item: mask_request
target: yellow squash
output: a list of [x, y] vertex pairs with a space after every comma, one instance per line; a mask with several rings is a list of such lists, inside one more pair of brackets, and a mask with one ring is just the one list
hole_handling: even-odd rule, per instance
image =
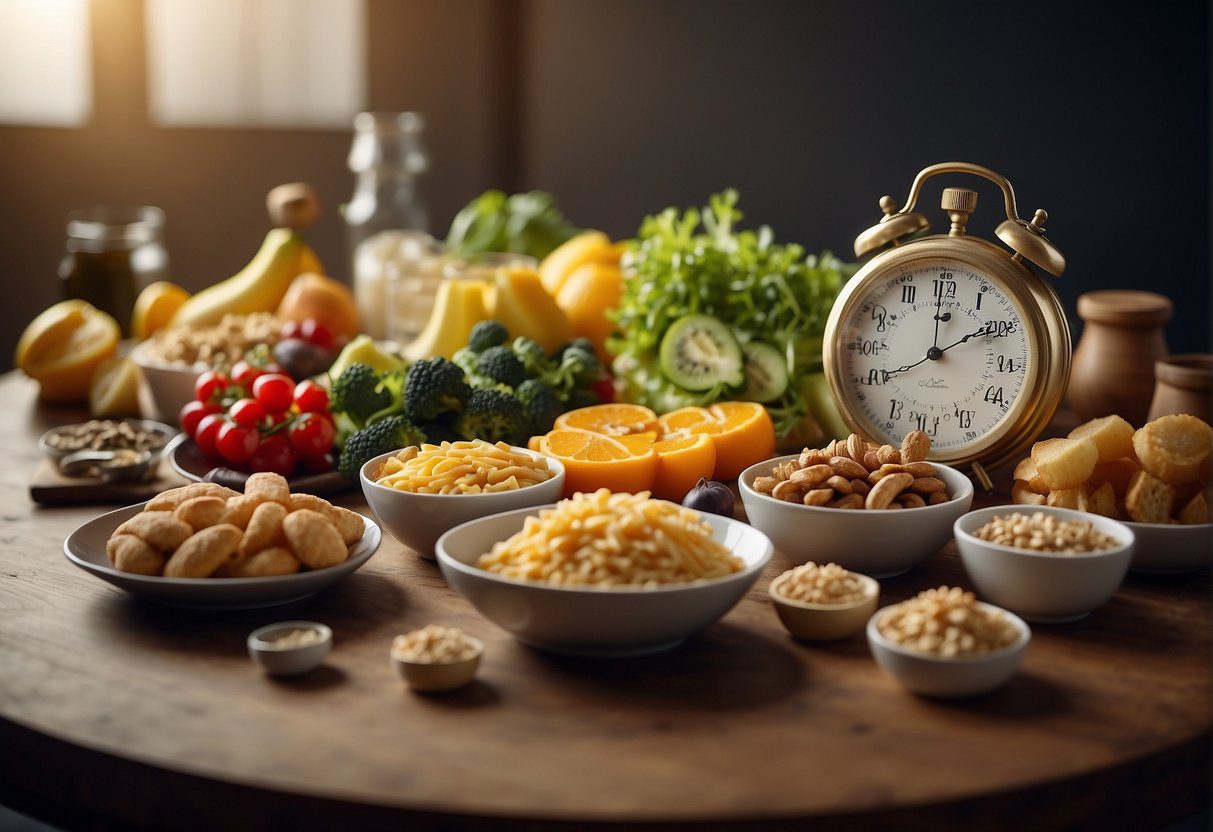
[[512, 336], [523, 336], [535, 340], [550, 353], [573, 337], [567, 317], [544, 287], [538, 273], [532, 269], [517, 267], [499, 269], [495, 275], [493, 297], [489, 316], [501, 322]]
[[472, 279], [450, 279], [442, 282], [439, 287], [433, 310], [424, 330], [405, 350], [407, 357], [414, 362], [422, 358], [439, 356], [449, 358], [459, 349], [466, 345], [471, 329], [477, 323], [490, 317], [486, 301], [486, 285], [483, 281]]

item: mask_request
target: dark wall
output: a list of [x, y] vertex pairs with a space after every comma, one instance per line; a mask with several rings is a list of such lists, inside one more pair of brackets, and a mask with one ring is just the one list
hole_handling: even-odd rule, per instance
[[[875, 201], [885, 192], [903, 200], [913, 175], [926, 164], [953, 158], [984, 163], [1012, 179], [1024, 214], [1039, 206], [1050, 211], [1049, 234], [1069, 259], [1069, 270], [1056, 284], [1071, 309], [1078, 292], [1100, 287], [1155, 287], [1182, 301], [1168, 333], [1174, 350], [1209, 349], [1209, 9], [1201, 2], [1136, 5], [1137, 14], [1116, 11], [1119, 5], [1067, 2], [1037, 4], [692, 0], [368, 0], [369, 102], [373, 109], [420, 109], [427, 115], [433, 166], [425, 187], [439, 231], [459, 206], [488, 186], [553, 190], [572, 221], [623, 235], [634, 233], [642, 216], [670, 205], [702, 204], [710, 192], [735, 185], [750, 220], [771, 225], [780, 237], [849, 255], [853, 235], [880, 218]], [[80, 131], [0, 127], [0, 362], [6, 368], [21, 327], [59, 295], [54, 271], [63, 250], [63, 217], [72, 208], [98, 202], [156, 204], [168, 211], [167, 236], [175, 279], [192, 290], [233, 273], [253, 255], [265, 231], [264, 192], [278, 182], [306, 178], [318, 187], [327, 212], [310, 238], [332, 272], [345, 273], [343, 236], [336, 208], [352, 191], [347, 131], [161, 129], [148, 121], [141, 0], [93, 0], [96, 114]], [[988, 233], [998, 221], [996, 193], [981, 185], [982, 203], [970, 229]], [[922, 203], [939, 229], [938, 185]]]
[[[1152, 287], [1181, 301], [1167, 335], [1174, 350], [1209, 350], [1209, 9], [1207, 3], [1123, 4], [1078, 3], [728, 2], [718, 0], [531, 0], [525, 38], [522, 181], [554, 191], [571, 217], [621, 235], [634, 233], [641, 215], [667, 205], [703, 204], [710, 191], [737, 186], [749, 219], [771, 225], [779, 237], [850, 255], [853, 236], [880, 218], [876, 200], [885, 193], [903, 202], [914, 174], [931, 162], [971, 160], [1005, 174], [1015, 186], [1022, 216], [1041, 206], [1049, 211], [1049, 235], [1068, 258], [1068, 271], [1055, 284], [1071, 311], [1078, 293], [1097, 288]], [[996, 188], [979, 184], [981, 200], [970, 230], [990, 235], [1002, 212]], [[936, 230], [946, 227], [936, 184], [922, 203]]]

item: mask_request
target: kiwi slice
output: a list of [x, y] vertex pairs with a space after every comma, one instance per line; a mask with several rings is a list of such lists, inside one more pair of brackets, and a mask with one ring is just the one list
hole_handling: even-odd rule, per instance
[[744, 345], [743, 349], [746, 386], [740, 398], [761, 403], [771, 402], [781, 397], [788, 388], [789, 378], [784, 356], [774, 347], [763, 342], [753, 341]]
[[744, 362], [741, 348], [729, 328], [716, 318], [706, 315], [688, 315], [677, 320], [667, 331], [660, 344], [659, 357], [661, 368], [666, 377], [675, 384], [692, 391], [708, 390], [722, 383], [731, 386], [740, 386], [745, 383]]

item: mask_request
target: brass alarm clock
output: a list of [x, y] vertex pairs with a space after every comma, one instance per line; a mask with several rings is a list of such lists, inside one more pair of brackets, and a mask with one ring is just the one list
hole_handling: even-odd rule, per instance
[[[917, 175], [901, 210], [888, 195], [879, 200], [885, 217], [854, 240], [858, 258], [881, 249], [844, 287], [831, 312], [825, 332], [823, 361], [830, 388], [850, 429], [871, 439], [896, 444], [909, 432], [922, 429], [932, 440], [931, 458], [943, 463], [995, 467], [1023, 454], [1050, 421], [1065, 394], [1071, 359], [1071, 338], [1064, 311], [1053, 288], [1027, 264], [1059, 277], [1066, 266], [1062, 255], [1045, 236], [1046, 211], [1037, 210], [1030, 223], [1019, 218], [1011, 182], [994, 171], [972, 163], [954, 162], [931, 165]], [[914, 212], [923, 184], [930, 178], [951, 172], [981, 176], [1002, 188], [1006, 218], [994, 231], [1006, 248], [966, 233], [966, 226], [977, 205], [977, 192], [954, 187], [943, 190], [942, 207], [952, 222], [947, 234], [925, 235], [930, 225], [924, 215]]]

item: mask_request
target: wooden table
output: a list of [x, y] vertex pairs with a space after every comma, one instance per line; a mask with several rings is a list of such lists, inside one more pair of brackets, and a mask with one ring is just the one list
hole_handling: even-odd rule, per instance
[[[749, 595], [724, 619], [674, 651], [641, 659], [597, 661], [562, 658], [525, 648], [488, 623], [446, 587], [436, 567], [389, 540], [364, 568], [324, 596], [284, 608], [224, 614], [187, 612], [140, 603], [70, 565], [60, 551], [64, 536], [98, 509], [38, 509], [28, 501], [25, 481], [38, 456], [33, 440], [43, 428], [76, 415], [36, 410], [31, 383], [11, 375], [0, 382], [4, 530], [0, 544], [0, 800], [57, 821], [127, 828], [225, 829], [524, 828], [627, 822], [775, 828], [855, 828], [1147, 828], [1195, 813], [1208, 803], [1210, 728], [1210, 617], [1208, 573], [1155, 579], [1131, 576], [1110, 604], [1078, 624], [1036, 627], [1021, 673], [1003, 689], [969, 702], [932, 702], [906, 693], [876, 667], [861, 636], [826, 647], [796, 643], [780, 627], [765, 591], [770, 579], [797, 561], [780, 553]], [[451, 696], [429, 697], [407, 693], [387, 661], [392, 636], [430, 622], [453, 623], [482, 638], [488, 647], [477, 684]], [[244, 651], [245, 635], [259, 625], [302, 616], [331, 624], [337, 642], [326, 667], [297, 681], [274, 681], [253, 668]], [[933, 585], [969, 584], [951, 545], [925, 566], [881, 584], [886, 603]]]

